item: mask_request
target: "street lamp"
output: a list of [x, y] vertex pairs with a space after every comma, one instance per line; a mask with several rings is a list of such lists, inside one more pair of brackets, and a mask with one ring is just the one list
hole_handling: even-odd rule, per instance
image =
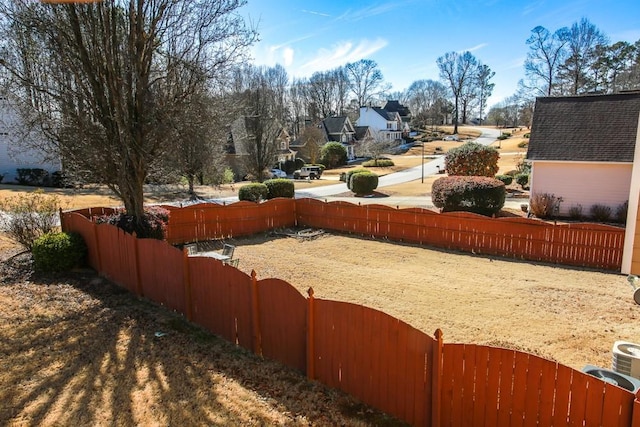
[[421, 165], [422, 177], [422, 181], [420, 182], [424, 183], [424, 145], [425, 143], [423, 139], [422, 144], [422, 160]]

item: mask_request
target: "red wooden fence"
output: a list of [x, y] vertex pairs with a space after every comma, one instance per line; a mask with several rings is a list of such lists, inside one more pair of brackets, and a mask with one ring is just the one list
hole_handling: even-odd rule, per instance
[[[201, 204], [180, 208], [165, 206], [171, 211], [166, 241], [174, 244], [249, 235], [273, 229], [297, 226], [320, 228], [368, 236], [481, 254], [536, 261], [614, 270], [621, 268], [625, 232], [623, 228], [591, 223], [557, 224], [526, 218], [490, 218], [469, 213], [440, 213], [418, 208], [398, 209], [381, 205], [359, 205], [343, 202], [324, 202], [314, 199], [276, 199], [263, 203], [238, 202], [229, 205]], [[89, 210], [80, 212], [88, 216]]]
[[326, 203], [315, 199], [296, 200], [296, 211], [297, 225], [322, 228], [374, 237], [482, 254], [597, 268], [619, 270], [621, 266], [624, 240], [624, 228], [597, 224], [553, 224], [537, 220], [522, 218], [491, 218], [469, 213], [448, 213], [442, 214], [420, 208], [398, 209], [380, 205], [365, 205], [361, 206], [343, 202]]
[[[413, 425], [430, 426], [530, 426], [640, 426], [640, 396], [559, 364], [522, 352], [478, 345], [444, 344], [439, 330], [431, 337], [403, 322], [377, 310], [349, 303], [314, 298], [312, 289], [307, 299], [286, 282], [276, 279], [257, 280], [255, 273], [251, 276], [211, 258], [190, 256], [161, 241], [135, 238], [108, 224], [96, 225], [77, 213], [63, 213], [62, 222], [65, 231], [76, 231], [83, 236], [89, 249], [89, 262], [96, 270], [138, 295], [146, 297], [184, 314], [192, 321], [235, 344], [304, 372], [311, 378], [342, 390]], [[373, 209], [356, 211], [382, 217], [396, 210]], [[361, 218], [344, 220], [355, 228], [371, 222]], [[421, 212], [400, 212], [405, 220]], [[331, 208], [349, 210], [353, 207], [340, 204]]]

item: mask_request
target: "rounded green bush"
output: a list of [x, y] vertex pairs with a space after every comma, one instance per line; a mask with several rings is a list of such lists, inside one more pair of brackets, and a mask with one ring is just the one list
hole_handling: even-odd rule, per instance
[[450, 176], [437, 179], [432, 186], [432, 200], [435, 206], [439, 208], [444, 212], [457, 211], [463, 211], [477, 213], [483, 215], [493, 215], [498, 213], [504, 205], [506, 195], [506, 191], [504, 183], [494, 178], [474, 176]]
[[372, 194], [378, 185], [378, 175], [374, 173], [370, 172], [362, 172], [351, 175], [351, 190], [357, 195], [367, 195]]
[[516, 183], [522, 187], [524, 188], [524, 187], [528, 185], [529, 179], [529, 174], [523, 173], [524, 174], [519, 174], [515, 176]]
[[496, 175], [495, 178], [503, 182], [505, 185], [506, 186], [510, 185], [513, 181], [513, 177], [509, 175]]
[[258, 202], [262, 200], [267, 200], [268, 190], [267, 186], [263, 183], [252, 183], [245, 185], [241, 186], [238, 192], [238, 197], [240, 201], [245, 201]]
[[57, 232], [53, 232], [42, 235], [35, 241], [32, 250], [35, 270], [46, 272], [58, 272], [67, 271], [76, 266], [80, 265], [85, 257], [87, 252], [87, 248], [82, 236], [76, 233]]
[[357, 168], [359, 169], [354, 169], [350, 170], [346, 173], [345, 180], [348, 189], [352, 189], [351, 184], [351, 179], [354, 174], [357, 174], [366, 172], [370, 172], [369, 170], [362, 168]]
[[449, 150], [445, 158], [445, 166], [447, 173], [451, 176], [478, 176], [493, 177], [498, 171], [499, 152], [494, 147], [489, 147], [473, 142], [467, 142], [462, 146]]
[[283, 178], [279, 178], [277, 179], [271, 179], [264, 182], [267, 188], [267, 194], [266, 199], [271, 199], [280, 197], [287, 198], [294, 198], [295, 193], [295, 189], [294, 184], [291, 180]]

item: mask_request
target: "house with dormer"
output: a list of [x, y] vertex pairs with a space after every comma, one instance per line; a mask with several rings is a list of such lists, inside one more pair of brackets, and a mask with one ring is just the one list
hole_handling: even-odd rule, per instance
[[370, 128], [372, 137], [377, 141], [388, 143], [402, 143], [404, 125], [402, 119], [397, 111], [391, 112], [379, 107], [360, 106], [359, 117], [356, 123], [357, 126], [366, 126]]
[[412, 117], [411, 113], [409, 108], [403, 105], [397, 100], [389, 100], [383, 108], [385, 111], [393, 113], [393, 112], [397, 112], [400, 117], [402, 121], [402, 126], [403, 136], [408, 136], [410, 131], [410, 124]]
[[320, 128], [322, 131], [325, 138], [325, 142], [332, 142], [330, 141], [340, 142], [345, 148], [347, 152], [347, 158], [351, 160], [355, 159], [355, 153], [356, 131], [348, 116], [326, 117], [320, 124]]

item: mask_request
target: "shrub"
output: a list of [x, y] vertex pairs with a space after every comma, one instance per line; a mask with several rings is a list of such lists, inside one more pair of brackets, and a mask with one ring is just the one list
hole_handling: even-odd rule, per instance
[[341, 172], [339, 176], [339, 180], [342, 182], [346, 182], [347, 173], [345, 172]]
[[582, 219], [583, 215], [583, 208], [581, 204], [579, 204], [575, 206], [571, 206], [569, 209], [569, 217], [575, 220], [579, 220]]
[[54, 232], [43, 235], [36, 239], [33, 245], [32, 251], [35, 270], [46, 272], [58, 272], [67, 271], [76, 266], [81, 265], [87, 253], [87, 247], [82, 237], [78, 233]]
[[371, 172], [367, 171], [354, 174], [351, 177], [351, 190], [357, 195], [367, 195], [372, 194], [378, 185], [378, 175]]
[[615, 218], [616, 222], [624, 224], [625, 223], [626, 223], [628, 208], [628, 200], [616, 207]]
[[529, 139], [530, 137], [530, 133], [526, 133], [522, 136], [525, 138]]
[[498, 151], [494, 148], [471, 142], [469, 142], [457, 148], [450, 150], [445, 157], [445, 167], [448, 174], [458, 176], [478, 176], [493, 177], [498, 171], [498, 163], [499, 155]]
[[394, 162], [392, 160], [388, 159], [373, 159], [362, 163], [362, 166], [367, 167], [389, 167], [394, 166]]
[[537, 193], [530, 196], [530, 212], [537, 217], [543, 219], [550, 218], [558, 213], [560, 203], [562, 202], [562, 198], [557, 198], [554, 194], [546, 193]]
[[517, 144], [517, 146], [520, 148], [524, 148], [528, 147], [528, 142], [526, 141], [522, 141]]
[[234, 177], [234, 173], [232, 169], [228, 167], [226, 168], [225, 168], [222, 174], [221, 181], [222, 184], [231, 184], [235, 181]]
[[520, 173], [515, 176], [516, 183], [522, 187], [523, 189], [528, 185], [529, 179], [529, 174], [525, 173]]
[[504, 205], [506, 195], [506, 191], [504, 183], [494, 178], [474, 176], [450, 176], [437, 179], [433, 184], [432, 189], [432, 200], [435, 206], [439, 208], [444, 212], [453, 211], [464, 211], [477, 213], [483, 215], [493, 215], [499, 212]]
[[503, 133], [501, 135], [496, 138], [499, 140], [504, 140], [509, 138], [511, 134]]
[[609, 220], [611, 216], [612, 212], [611, 207], [606, 205], [600, 204], [593, 204], [590, 209], [590, 214], [593, 219], [599, 222], [605, 222]]
[[266, 199], [271, 199], [279, 197], [288, 198], [294, 198], [295, 192], [294, 184], [291, 180], [283, 178], [273, 179], [263, 181], [267, 188], [267, 192]]
[[503, 182], [505, 185], [506, 186], [510, 185], [513, 181], [513, 177], [509, 175], [496, 175], [495, 178]]
[[239, 200], [244, 201], [258, 202], [261, 200], [267, 200], [268, 190], [267, 186], [263, 183], [254, 183], [241, 186], [239, 190], [238, 195]]
[[17, 168], [16, 171], [16, 180], [18, 184], [28, 186], [50, 186], [51, 180], [49, 172], [43, 169], [39, 168]]
[[159, 206], [151, 206], [145, 207], [143, 219], [140, 225], [137, 224], [135, 217], [124, 212], [119, 212], [109, 215], [107, 215], [96, 218], [96, 223], [107, 223], [115, 226], [131, 234], [135, 232], [138, 238], [151, 238], [163, 241], [169, 217], [169, 211]]
[[44, 234], [54, 231], [57, 226], [58, 219], [59, 201], [58, 197], [45, 194], [43, 190], [39, 189], [35, 191], [11, 198], [0, 200], [0, 211], [4, 211], [7, 215], [0, 215], [0, 224], [2, 228], [12, 240], [14, 240], [28, 250], [32, 249], [34, 241]]
[[327, 142], [321, 149], [321, 158], [320, 162], [328, 168], [332, 168], [343, 165], [347, 164], [347, 150], [341, 143], [337, 142]]
[[367, 172], [371, 172], [369, 170], [362, 168], [357, 168], [359, 169], [355, 169], [349, 170], [346, 174], [345, 180], [348, 189], [352, 189], [351, 184], [351, 177], [355, 174]]

